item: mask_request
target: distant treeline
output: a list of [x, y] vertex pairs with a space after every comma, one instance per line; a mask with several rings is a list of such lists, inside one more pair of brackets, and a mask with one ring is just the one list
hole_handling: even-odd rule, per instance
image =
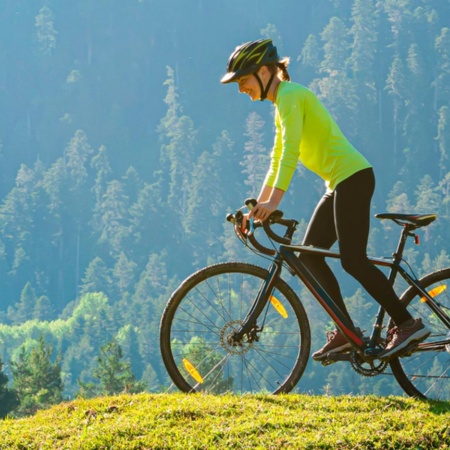
[[[33, 349], [41, 333], [61, 357], [62, 376], [66, 397], [78, 392], [79, 382], [93, 381], [93, 361], [103, 345], [116, 338], [137, 379], [145, 381], [146, 388], [155, 392], [169, 385], [158, 351], [158, 327], [162, 308], [178, 282], [195, 269], [216, 261], [250, 258], [224, 222], [225, 213], [240, 207], [244, 198], [257, 195], [267, 167], [273, 132], [272, 110], [268, 104], [252, 104], [232, 86], [220, 86], [218, 80], [235, 45], [261, 37], [272, 37], [282, 53], [291, 55], [291, 78], [309, 87], [319, 95], [354, 145], [374, 164], [378, 178], [373, 212], [438, 212], [439, 220], [422, 235], [422, 246], [408, 249], [408, 257], [419, 273], [449, 265], [450, 202], [450, 4], [446, 1], [321, 0], [307, 5], [293, 0], [277, 2], [255, 1], [244, 7], [236, 0], [215, 5], [202, 1], [110, 1], [107, 5], [90, 0], [25, 4], [8, 1], [0, 13], [0, 153], [1, 158], [0, 255], [1, 304], [0, 309], [0, 355], [10, 376], [9, 361], [16, 359], [22, 345]], [[348, 368], [338, 365], [325, 369], [311, 364], [304, 389], [336, 393], [374, 391], [388, 395], [394, 388], [344, 376]], [[298, 241], [324, 186], [316, 177], [300, 166], [281, 208], [300, 221]], [[374, 222], [368, 252], [390, 255], [397, 238], [395, 231]], [[345, 294], [364, 322], [372, 312], [370, 299], [349, 280], [343, 281]], [[314, 344], [320, 345], [327, 324], [320, 312], [312, 309]], [[21, 39], [3, 39], [9, 33]]]

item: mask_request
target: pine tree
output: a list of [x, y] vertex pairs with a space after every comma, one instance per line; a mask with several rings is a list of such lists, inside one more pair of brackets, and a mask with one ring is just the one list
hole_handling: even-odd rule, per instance
[[95, 195], [95, 202], [93, 218], [93, 226], [95, 231], [101, 230], [102, 224], [102, 210], [101, 206], [103, 195], [105, 194], [112, 172], [107, 154], [107, 150], [105, 146], [101, 146], [98, 152], [91, 160], [90, 165], [96, 172], [95, 184], [92, 188], [92, 190]]
[[128, 259], [124, 252], [121, 252], [117, 261], [112, 271], [112, 282], [115, 287], [115, 289], [118, 293], [118, 297], [121, 298], [129, 291], [134, 281], [135, 276], [134, 272], [137, 265], [132, 261]]
[[61, 377], [60, 357], [54, 362], [51, 361], [53, 350], [50, 345], [47, 346], [42, 335], [38, 339], [37, 346], [28, 353], [23, 346], [16, 361], [11, 361], [11, 368], [13, 376], [13, 386], [17, 393], [20, 403], [16, 411], [17, 415], [21, 416], [33, 414], [38, 410], [62, 402], [63, 385]]
[[434, 126], [430, 119], [433, 115], [432, 108], [432, 102], [427, 100], [432, 97], [431, 83], [427, 75], [427, 66], [424, 53], [418, 44], [414, 43], [409, 47], [408, 52], [407, 61], [408, 75], [406, 79], [405, 111], [405, 115], [403, 128], [405, 137], [405, 148], [404, 152], [406, 160], [401, 172], [405, 176], [410, 180], [414, 180], [425, 175], [426, 173], [434, 175], [438, 166], [430, 164], [429, 156], [422, 150], [428, 146], [432, 148], [433, 142], [433, 132]]
[[86, 269], [85, 276], [82, 281], [82, 285], [80, 287], [80, 293], [82, 296], [87, 293], [104, 292], [102, 293], [108, 294], [111, 289], [111, 279], [109, 270], [103, 260], [99, 257], [95, 257]]
[[137, 379], [141, 379], [144, 371], [143, 359], [140, 352], [140, 333], [141, 333], [139, 328], [130, 324], [127, 324], [118, 331], [117, 336], [117, 342], [121, 347], [124, 353], [129, 356], [130, 367], [132, 372]]
[[302, 49], [301, 53], [297, 59], [301, 63], [301, 68], [300, 75], [303, 83], [306, 84], [311, 81], [318, 76], [320, 69], [321, 58], [322, 54], [322, 50], [315, 35], [309, 34], [307, 38]]
[[320, 66], [321, 72], [331, 75], [336, 72], [345, 73], [346, 71], [347, 61], [349, 49], [348, 40], [348, 31], [343, 21], [337, 17], [332, 17], [327, 25], [321, 34], [322, 41], [324, 42], [324, 57]]
[[271, 23], [268, 23], [265, 28], [260, 29], [260, 33], [262, 38], [267, 39], [271, 39], [276, 43], [278, 51], [280, 54], [283, 46], [282, 36], [279, 32], [275, 24]]
[[390, 25], [390, 29], [392, 34], [392, 41], [391, 46], [396, 56], [405, 56], [404, 52], [410, 44], [411, 36], [410, 32], [412, 27], [412, 23], [413, 16], [411, 12], [411, 0], [387, 0], [378, 3], [383, 9], [387, 16], [387, 19]]
[[19, 400], [17, 394], [15, 390], [8, 387], [8, 379], [7, 375], [3, 372], [3, 363], [0, 357], [0, 419], [4, 418], [19, 405]]
[[140, 267], [146, 264], [147, 260], [148, 252], [159, 251], [164, 247], [165, 241], [154, 237], [158, 235], [165, 235], [169, 233], [169, 222], [166, 216], [166, 209], [161, 205], [162, 197], [162, 189], [159, 183], [148, 184], [146, 182], [138, 194], [137, 201], [129, 207], [130, 235], [132, 242], [131, 249], [131, 253]]
[[69, 184], [69, 190], [74, 198], [78, 201], [76, 205], [71, 205], [72, 207], [76, 206], [79, 208], [83, 205], [83, 201], [90, 197], [86, 196], [88, 192], [86, 182], [88, 175], [86, 164], [89, 156], [93, 151], [93, 150], [89, 143], [85, 132], [81, 130], [77, 130], [66, 148], [64, 157], [66, 165]]
[[155, 298], [164, 293], [169, 282], [169, 278], [167, 272], [167, 252], [163, 252], [159, 254], [154, 253], [150, 254], [145, 269], [141, 274], [137, 285], [135, 294], [138, 299], [143, 302], [148, 302], [150, 298]]
[[124, 191], [123, 183], [117, 180], [109, 181], [105, 194], [103, 195], [100, 207], [101, 221], [101, 232], [98, 243], [108, 249], [108, 254], [114, 257], [118, 257], [123, 248], [124, 242], [128, 237], [130, 233], [128, 206], [128, 199]]
[[[194, 241], [202, 246], [214, 244], [217, 228], [215, 223], [212, 219], [224, 214], [224, 207], [223, 200], [225, 186], [219, 184], [220, 163], [214, 155], [208, 152], [203, 152], [194, 167], [192, 175], [192, 181], [189, 187], [188, 204], [186, 214], [183, 220], [184, 229], [188, 236], [194, 238]], [[208, 227], [201, 226], [206, 223], [210, 223]], [[201, 251], [204, 257], [204, 247]]]
[[20, 301], [13, 306], [15, 307], [8, 307], [8, 318], [12, 323], [17, 324], [24, 322], [33, 318], [33, 314], [37, 298], [36, 294], [30, 282], [28, 282], [23, 289], [21, 295]]
[[263, 131], [265, 124], [261, 117], [255, 112], [251, 112], [247, 118], [246, 123], [246, 130], [244, 134], [248, 139], [244, 145], [244, 156], [241, 165], [245, 168], [241, 171], [246, 177], [244, 182], [249, 188], [247, 192], [247, 196], [256, 198], [263, 183], [268, 168], [270, 155], [268, 151], [264, 146], [264, 136]]
[[312, 81], [311, 87], [318, 95], [346, 135], [352, 140], [359, 129], [357, 118], [357, 110], [358, 100], [355, 81], [348, 76], [349, 36], [347, 28], [344, 22], [339, 17], [332, 17], [327, 25], [321, 34], [321, 38], [324, 43], [323, 48], [323, 59], [320, 65], [320, 70], [326, 77]]
[[[231, 138], [230, 133], [226, 130], [222, 130], [214, 142], [212, 147], [213, 151], [212, 153], [215, 160], [216, 167], [216, 190], [220, 191], [217, 195], [221, 197], [220, 201], [216, 201], [212, 207], [215, 215], [224, 215], [223, 206], [233, 205], [238, 201], [242, 201], [242, 191], [241, 187], [242, 183], [241, 175], [239, 169], [240, 156], [238, 157], [234, 142]], [[214, 208], [220, 208], [217, 210]]]
[[132, 323], [139, 327], [140, 331], [139, 341], [140, 343], [140, 353], [142, 358], [145, 363], [149, 363], [154, 360], [157, 353], [154, 343], [154, 337], [158, 332], [158, 323], [167, 297], [174, 288], [173, 283], [168, 275], [167, 264], [167, 252], [165, 251], [160, 254], [153, 253], [149, 255], [148, 261], [144, 270], [140, 275], [132, 301], [131, 306], [128, 306], [127, 317], [127, 323]]
[[39, 11], [39, 13], [36, 17], [35, 21], [36, 31], [36, 35], [39, 46], [41, 52], [46, 55], [50, 55], [56, 47], [56, 38], [57, 32], [54, 27], [54, 15], [52, 10], [47, 6], [43, 6]]
[[441, 203], [441, 199], [439, 194], [437, 192], [435, 185], [431, 176], [429, 175], [425, 175], [418, 184], [416, 191], [416, 195], [417, 201], [415, 206], [414, 211], [418, 213], [426, 213], [435, 212], [439, 211]]
[[160, 392], [161, 390], [161, 384], [158, 377], [157, 373], [151, 364], [147, 364], [144, 370], [140, 381], [144, 383], [146, 387], [146, 391], [151, 392]]
[[[386, 154], [382, 151], [380, 127], [381, 129], [381, 121], [379, 104], [381, 93], [377, 92], [376, 82], [379, 75], [377, 69], [378, 15], [373, 0], [355, 0], [352, 9], [352, 20], [353, 24], [349, 32], [353, 40], [351, 47], [351, 53], [348, 60], [349, 76], [354, 82], [356, 97], [355, 126], [359, 133], [353, 133], [353, 143], [366, 154], [370, 154], [369, 158], [374, 165], [379, 161], [385, 162]], [[360, 133], [363, 126], [365, 133]]]
[[187, 209], [187, 195], [195, 154], [196, 133], [192, 119], [185, 115], [181, 115], [181, 106], [178, 101], [178, 95], [175, 84], [175, 75], [173, 69], [168, 66], [167, 71], [169, 77], [164, 83], [167, 88], [167, 94], [164, 101], [169, 106], [166, 114], [160, 123], [159, 130], [161, 139], [163, 142], [161, 149], [161, 160], [165, 168], [165, 173], [170, 174], [166, 177], [169, 192], [167, 200], [174, 213], [179, 216], [183, 217]]
[[63, 308], [67, 302], [66, 297], [70, 291], [68, 285], [73, 289], [71, 299], [76, 295], [76, 286], [78, 285], [81, 262], [84, 258], [84, 253], [88, 251], [90, 243], [88, 239], [82, 241], [81, 236], [85, 224], [89, 223], [93, 205], [92, 198], [88, 182], [87, 160], [92, 151], [86, 135], [82, 130], [77, 130], [64, 150], [64, 157], [57, 160], [44, 175], [42, 186], [48, 197], [48, 210], [51, 214], [53, 227], [51, 236], [53, 263], [51, 267], [50, 281], [55, 286], [57, 302], [56, 307]]
[[100, 354], [96, 359], [97, 363], [97, 367], [94, 371], [94, 377], [99, 381], [99, 385], [92, 383], [87, 384], [79, 382], [81, 388], [80, 395], [89, 397], [94, 396], [119, 394], [124, 392], [135, 393], [141, 392], [145, 389], [143, 383], [138, 382], [132, 373], [130, 363], [122, 361], [123, 355], [121, 346], [112, 341], [100, 348]]
[[435, 90], [435, 97], [438, 108], [444, 103], [448, 104], [450, 100], [450, 28], [445, 27], [441, 29], [439, 36], [436, 37], [435, 44], [435, 50], [437, 54], [437, 74], [434, 82]]
[[33, 245], [32, 238], [35, 227], [34, 203], [36, 184], [37, 180], [34, 171], [27, 166], [22, 164], [18, 170], [15, 182], [15, 187], [6, 195], [0, 208], [0, 229], [2, 240], [5, 246], [6, 255], [11, 262], [12, 260], [10, 275], [14, 276], [22, 289], [25, 283], [30, 280], [25, 280], [23, 274], [27, 270], [29, 273], [32, 269], [31, 257], [33, 257], [32, 250]]
[[450, 172], [448, 172], [444, 175], [439, 183], [438, 188], [441, 195], [442, 203], [440, 210], [442, 217], [449, 221], [450, 217]]
[[137, 170], [131, 165], [127, 170], [125, 174], [122, 178], [124, 189], [125, 194], [131, 204], [137, 201], [139, 193], [144, 186], [144, 182], [141, 178]]
[[378, 15], [373, 0], [355, 0], [352, 9], [352, 20], [353, 24], [350, 30], [350, 34], [353, 38], [353, 42], [351, 46], [351, 54], [349, 58], [349, 65], [351, 70], [360, 83], [372, 83], [375, 61], [375, 57], [377, 49], [377, 33]]
[[442, 106], [438, 112], [439, 117], [438, 121], [437, 134], [436, 139], [438, 143], [440, 158], [439, 157], [440, 179], [449, 171], [450, 167], [449, 161], [450, 147], [450, 114], [448, 106]]
[[398, 173], [402, 160], [401, 156], [402, 138], [402, 130], [401, 123], [403, 119], [404, 113], [403, 107], [406, 94], [406, 78], [404, 65], [402, 59], [398, 56], [393, 59], [387, 79], [385, 88], [393, 101], [393, 137], [392, 141], [393, 149], [393, 164], [394, 170]]
[[55, 310], [51, 301], [47, 296], [43, 295], [38, 298], [33, 309], [33, 318], [34, 318], [40, 321], [49, 321], [55, 318]]
[[393, 213], [411, 213], [411, 205], [407, 195], [404, 182], [398, 181], [394, 186], [388, 197], [387, 206], [388, 212]]

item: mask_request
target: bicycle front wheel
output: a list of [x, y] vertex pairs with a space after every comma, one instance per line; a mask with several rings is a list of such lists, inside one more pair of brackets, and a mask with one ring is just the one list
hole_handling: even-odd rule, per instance
[[[414, 287], [410, 287], [400, 298], [406, 304], [411, 314], [416, 318], [422, 318], [423, 323], [432, 331], [431, 335], [424, 343], [420, 344], [417, 350], [411, 356], [393, 360], [390, 364], [393, 374], [400, 385], [407, 394], [414, 397], [448, 401], [450, 397], [450, 345], [445, 345], [445, 341], [450, 339], [450, 330], [430, 308], [425, 300]], [[420, 285], [434, 298], [436, 302], [445, 313], [450, 314], [450, 269], [445, 269], [428, 274], [420, 280]]]
[[240, 327], [261, 287], [268, 277], [268, 271], [258, 266], [238, 262], [213, 265], [196, 272], [183, 282], [172, 295], [162, 316], [160, 328], [160, 347], [164, 364], [175, 385], [183, 392], [232, 393], [242, 394], [259, 392], [284, 393], [293, 390], [305, 369], [310, 351], [310, 327], [304, 308], [294, 291], [281, 279], [277, 280], [271, 299], [262, 313], [257, 324], [262, 330], [257, 333], [257, 337], [234, 347], [228, 337]]

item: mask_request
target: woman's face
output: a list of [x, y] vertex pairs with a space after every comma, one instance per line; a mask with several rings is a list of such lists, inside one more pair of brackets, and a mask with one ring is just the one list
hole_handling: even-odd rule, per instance
[[[254, 101], [261, 99], [261, 87], [256, 78], [254, 74], [250, 74], [242, 77], [237, 80], [238, 85], [240, 93], [245, 93]], [[265, 90], [266, 86], [271, 76], [269, 69], [265, 66], [263, 66], [258, 69], [257, 74], [261, 81]]]
[[261, 92], [259, 84], [256, 78], [253, 74], [249, 74], [242, 77], [237, 80], [239, 91], [241, 93], [245, 93], [254, 101], [259, 100], [261, 96]]

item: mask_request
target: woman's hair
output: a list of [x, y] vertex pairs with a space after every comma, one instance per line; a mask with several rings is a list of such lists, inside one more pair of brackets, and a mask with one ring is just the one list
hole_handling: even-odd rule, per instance
[[267, 65], [268, 69], [269, 69], [270, 73], [274, 73], [276, 70], [277, 76], [278, 74], [282, 81], [290, 81], [290, 76], [287, 69], [290, 61], [290, 57], [283, 57], [280, 61], [275, 64], [273, 64]]
[[282, 80], [285, 81], [290, 81], [290, 76], [287, 69], [290, 61], [290, 57], [283, 57], [277, 64], [278, 71]]

